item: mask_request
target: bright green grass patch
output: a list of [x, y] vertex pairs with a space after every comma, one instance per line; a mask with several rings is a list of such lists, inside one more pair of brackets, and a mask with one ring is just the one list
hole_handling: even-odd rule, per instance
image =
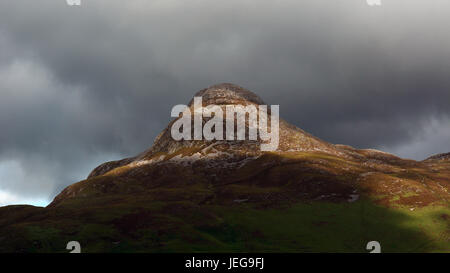
[[367, 252], [365, 248], [367, 242], [374, 240], [381, 242], [383, 252], [450, 252], [450, 246], [449, 236], [450, 229], [448, 217], [450, 210], [444, 207], [430, 207], [413, 211], [405, 209], [388, 209], [374, 205], [366, 200], [350, 204], [317, 203], [309, 204], [298, 204], [287, 209], [280, 210], [276, 209], [262, 210], [237, 208], [231, 209], [215, 208], [225, 221], [223, 225], [203, 230], [215, 236], [221, 241], [229, 245], [227, 250], [236, 251], [283, 252]]

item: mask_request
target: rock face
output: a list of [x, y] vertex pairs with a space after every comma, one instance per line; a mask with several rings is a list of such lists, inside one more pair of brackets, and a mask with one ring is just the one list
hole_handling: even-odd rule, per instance
[[[159, 134], [151, 148], [138, 156], [117, 161], [109, 162], [105, 163], [94, 169], [88, 177], [89, 178], [104, 174], [113, 169], [132, 163], [138, 164], [143, 161], [151, 159], [155, 155], [162, 153], [174, 153], [183, 148], [204, 147], [214, 145], [216, 149], [220, 147], [221, 152], [226, 152], [230, 155], [236, 155], [244, 153], [248, 156], [261, 155], [260, 148], [261, 141], [238, 141], [234, 142], [224, 141], [176, 141], [171, 138], [171, 127], [175, 119]], [[292, 152], [297, 151], [311, 152], [316, 151], [345, 156], [349, 152], [317, 138], [292, 125], [281, 119], [280, 120], [280, 130], [278, 151]], [[196, 93], [193, 97], [202, 97], [204, 107], [210, 105], [218, 105], [224, 108], [224, 113], [226, 105], [265, 105], [265, 102], [255, 94], [248, 90], [236, 85], [228, 83], [211, 86]], [[188, 105], [192, 110], [193, 104], [193, 100], [191, 100]], [[209, 119], [204, 118], [204, 123]], [[234, 157], [240, 159], [239, 155]]]

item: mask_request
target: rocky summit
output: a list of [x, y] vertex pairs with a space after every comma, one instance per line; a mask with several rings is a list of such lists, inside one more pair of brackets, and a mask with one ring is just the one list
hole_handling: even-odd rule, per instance
[[[371, 149], [356, 149], [349, 146], [330, 144], [279, 118], [279, 145], [276, 151], [265, 152], [258, 148], [262, 141], [196, 140], [173, 140], [170, 129], [176, 118], [158, 135], [151, 147], [137, 156], [105, 163], [95, 168], [86, 179], [69, 186], [58, 195], [48, 207], [14, 206], [0, 208], [0, 251], [16, 251], [35, 252], [64, 251], [66, 241], [78, 239], [87, 252], [183, 252], [192, 251], [247, 252], [283, 251], [292, 252], [364, 252], [365, 243], [376, 238], [384, 239], [384, 251], [450, 251], [450, 164], [447, 153], [421, 161], [406, 160], [384, 152]], [[264, 101], [251, 91], [232, 84], [218, 84], [197, 92], [193, 97], [201, 97], [204, 105], [265, 105]], [[186, 105], [193, 108], [193, 100]]]

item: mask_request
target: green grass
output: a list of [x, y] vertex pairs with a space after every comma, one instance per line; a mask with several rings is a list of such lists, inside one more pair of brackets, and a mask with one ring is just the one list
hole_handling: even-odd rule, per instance
[[[289, 252], [368, 252], [365, 248], [368, 241], [380, 241], [383, 252], [450, 252], [450, 208], [446, 206], [430, 206], [416, 209], [412, 211], [407, 208], [387, 208], [376, 205], [370, 200], [361, 200], [351, 203], [311, 202], [262, 209], [258, 204], [210, 205], [201, 205], [188, 201], [166, 202], [149, 202], [135, 195], [107, 207], [102, 206], [103, 201], [97, 199], [97, 204], [86, 204], [82, 207], [83, 202], [73, 200], [69, 207], [46, 211], [46, 218], [18, 224], [12, 227], [14, 232], [10, 229], [0, 228], [0, 239], [10, 235], [10, 240], [2, 241], [0, 251], [51, 252], [66, 252], [65, 247], [68, 241], [80, 241], [83, 252]], [[112, 196], [103, 202], [110, 204]]]
[[[366, 252], [365, 247], [366, 243], [373, 240], [379, 241], [386, 252], [426, 252], [430, 251], [439, 252], [450, 252], [450, 244], [448, 236], [450, 229], [449, 222], [439, 215], [450, 215], [450, 209], [443, 207], [432, 207], [411, 211], [404, 209], [394, 209], [388, 210], [382, 207], [376, 206], [367, 201], [362, 201], [350, 204], [319, 203], [307, 204], [299, 204], [286, 209], [277, 209], [261, 210], [237, 208], [233, 210], [217, 208], [223, 216], [224, 224], [203, 230], [227, 244], [230, 251], [287, 252]], [[234, 241], [229, 238], [240, 238]]]

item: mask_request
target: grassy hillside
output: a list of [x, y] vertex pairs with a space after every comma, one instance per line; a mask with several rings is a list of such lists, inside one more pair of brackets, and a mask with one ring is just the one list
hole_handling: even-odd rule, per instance
[[[68, 241], [80, 241], [83, 252], [368, 252], [365, 248], [368, 241], [380, 241], [383, 252], [450, 252], [450, 209], [448, 195], [449, 166], [447, 161], [416, 162], [390, 157], [379, 159], [380, 153], [370, 154], [364, 159], [345, 158], [318, 152], [267, 153], [243, 164], [218, 160], [222, 168], [211, 168], [219, 164], [206, 156], [206, 160], [186, 161], [201, 151], [201, 147], [182, 150], [156, 163], [146, 164], [128, 164], [72, 185], [64, 190], [49, 207], [13, 206], [0, 208], [0, 252], [68, 252], [65, 248]], [[223, 168], [227, 164], [233, 164], [231, 169]], [[157, 154], [158, 159], [165, 154]]]
[[83, 252], [368, 252], [365, 248], [368, 241], [380, 241], [383, 252], [450, 252], [450, 208], [446, 206], [429, 206], [412, 210], [400, 207], [387, 209], [368, 200], [361, 200], [351, 203], [338, 203], [314, 201], [297, 203], [266, 208], [261, 204], [238, 203], [226, 206], [214, 205], [199, 205], [191, 201], [158, 202], [147, 200], [146, 196], [113, 196], [90, 203], [80, 199], [55, 209], [47, 209], [27, 207], [7, 207], [0, 210], [2, 220], [8, 212], [18, 217], [32, 212], [36, 216], [28, 217], [26, 221], [0, 229], [0, 251], [45, 252], [66, 252], [65, 247], [67, 242], [75, 240], [81, 243]]

